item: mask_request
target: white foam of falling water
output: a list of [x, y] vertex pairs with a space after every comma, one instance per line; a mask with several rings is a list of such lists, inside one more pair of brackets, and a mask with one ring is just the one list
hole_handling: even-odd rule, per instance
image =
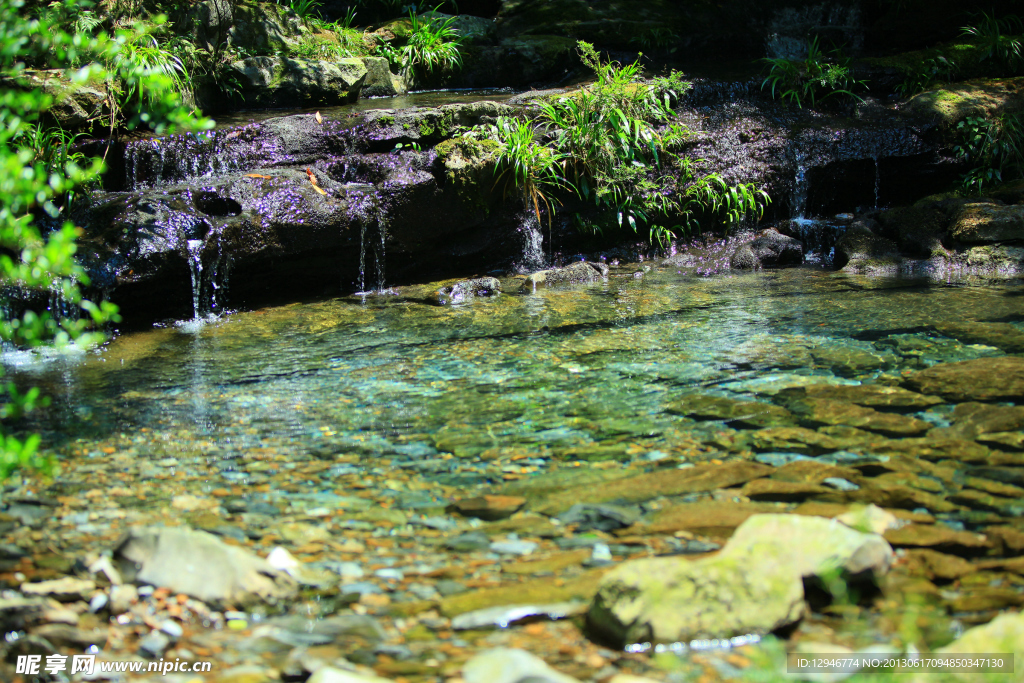
[[200, 307], [199, 303], [201, 284], [202, 267], [201, 254], [204, 244], [203, 240], [188, 240], [186, 245], [188, 250], [192, 284], [193, 304], [194, 313], [193, 320], [200, 321]]

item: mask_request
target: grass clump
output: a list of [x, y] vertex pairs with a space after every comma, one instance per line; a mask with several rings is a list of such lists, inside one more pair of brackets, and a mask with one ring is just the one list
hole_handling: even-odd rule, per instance
[[822, 50], [816, 37], [808, 42], [807, 57], [802, 60], [793, 60], [785, 58], [763, 58], [764, 62], [770, 67], [768, 75], [762, 83], [762, 90], [770, 84], [772, 97], [777, 98], [801, 108], [806, 104], [814, 108], [820, 100], [844, 96], [861, 100], [852, 90], [866, 86], [865, 81], [855, 79], [852, 74], [849, 59], [837, 48], [827, 52]]
[[644, 81], [639, 61], [626, 65], [603, 60], [590, 43], [578, 42], [580, 59], [595, 73], [596, 82], [570, 95], [540, 103], [541, 113], [537, 127], [523, 121], [500, 119], [497, 137], [502, 144], [497, 171], [506, 181], [506, 193], [513, 182], [539, 219], [542, 208], [548, 211], [550, 227], [553, 195], [570, 192], [599, 210], [598, 222], [578, 221], [582, 229], [600, 230], [602, 222], [638, 232], [646, 228], [651, 242], [663, 245], [680, 231], [700, 228], [699, 219], [713, 216], [728, 224], [748, 215], [760, 216], [769, 196], [751, 184], [728, 185], [718, 174], [696, 174], [693, 160], [676, 153], [688, 135], [684, 127], [670, 123], [674, 116], [670, 103], [690, 87], [677, 73], [653, 82]]

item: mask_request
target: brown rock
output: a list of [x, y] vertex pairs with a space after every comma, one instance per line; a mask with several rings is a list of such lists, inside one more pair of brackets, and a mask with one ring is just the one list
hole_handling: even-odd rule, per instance
[[504, 519], [512, 515], [526, 505], [526, 499], [518, 496], [496, 495], [485, 495], [477, 497], [458, 500], [451, 504], [450, 509], [466, 517], [474, 517], [490, 521]]
[[869, 486], [884, 487], [890, 485], [908, 486], [933, 493], [941, 493], [943, 490], [942, 484], [934, 479], [921, 476], [913, 472], [905, 471], [893, 471], [878, 476], [872, 479], [867, 480]]
[[628, 530], [632, 533], [659, 534], [668, 534], [680, 531], [685, 531], [700, 535], [721, 539], [730, 537], [736, 528], [754, 514], [776, 512], [780, 511], [778, 506], [761, 503], [737, 503], [725, 501], [708, 501], [697, 503], [682, 503], [670, 506], [655, 513], [649, 524], [635, 525]]
[[441, 601], [440, 612], [450, 618], [470, 611], [503, 605], [532, 604], [547, 604], [565, 602], [576, 600], [589, 601], [597, 591], [598, 584], [609, 568], [601, 568], [586, 571], [573, 577], [571, 581], [565, 581], [555, 578], [540, 578], [511, 585], [482, 589], [447, 597]]
[[870, 385], [840, 385], [819, 384], [782, 390], [778, 396], [788, 399], [806, 398], [835, 400], [867, 407], [912, 408], [923, 408], [944, 403], [941, 398], [934, 396], [927, 396], [898, 387], [874, 384]]
[[905, 565], [908, 573], [914, 576], [922, 576], [930, 580], [940, 579], [946, 581], [953, 581], [973, 572], [977, 571], [977, 567], [971, 563], [959, 557], [927, 549], [916, 549], [907, 551], [905, 558]]
[[948, 496], [948, 500], [953, 503], [965, 506], [973, 509], [999, 513], [1004, 512], [1011, 505], [1019, 501], [1000, 497], [979, 491], [970, 489], [965, 489], [961, 491]]
[[940, 548], [959, 554], [973, 554], [992, 547], [993, 543], [985, 536], [965, 531], [957, 531], [943, 525], [932, 525], [910, 524], [897, 529], [888, 531], [883, 535], [892, 546], [901, 547]]
[[1024, 397], [1024, 357], [1014, 356], [983, 358], [961, 362], [940, 364], [914, 374], [907, 378], [904, 383], [907, 388], [927, 394], [934, 394], [956, 402], [1014, 400]]
[[578, 567], [592, 555], [591, 549], [586, 548], [578, 550], [556, 553], [544, 558], [507, 563], [502, 565], [502, 572], [512, 574], [526, 575], [560, 571], [569, 567]]
[[790, 502], [802, 501], [810, 497], [832, 496], [844, 501], [843, 493], [830, 488], [807, 482], [793, 482], [770, 479], [759, 479], [748, 482], [741, 490], [741, 495], [756, 501], [767, 501]]
[[[834, 518], [850, 511], [856, 507], [847, 504], [812, 501], [808, 501], [791, 510], [793, 514]], [[914, 512], [903, 509], [885, 509], [902, 522], [910, 522], [922, 524], [929, 524], [934, 523], [935, 519], [932, 515]]]
[[996, 432], [1014, 432], [1024, 427], [1024, 406], [1006, 406], [992, 405], [974, 402], [959, 404], [953, 412], [953, 426], [947, 430], [953, 436], [965, 439], [974, 439], [982, 434]]
[[930, 434], [926, 437], [891, 440], [873, 451], [878, 455], [903, 455], [930, 460], [938, 460], [951, 459], [966, 463], [981, 463], [986, 462], [990, 455], [990, 450], [972, 441], [953, 438], [939, 438]]
[[843, 478], [858, 484], [862, 477], [859, 471], [852, 468], [836, 466], [811, 460], [798, 460], [786, 464], [778, 468], [770, 475], [770, 479], [789, 482], [819, 484], [827, 478]]
[[966, 344], [982, 344], [998, 348], [1008, 353], [1021, 353], [1024, 349], [1024, 333], [1009, 323], [991, 323], [965, 322], [963, 323], [946, 323], [936, 325], [936, 329], [945, 336], [953, 338]]
[[918, 419], [896, 414], [879, 412], [874, 409], [824, 398], [805, 398], [789, 402], [790, 411], [801, 417], [803, 421], [812, 425], [842, 425], [860, 428], [890, 436], [901, 437], [922, 434], [932, 427], [931, 424]]
[[1024, 532], [1012, 526], [990, 526], [985, 529], [985, 535], [994, 541], [1002, 545], [1002, 552], [1009, 554], [1019, 554], [1024, 553]]
[[888, 507], [912, 509], [923, 507], [932, 512], [949, 512], [960, 509], [958, 506], [937, 495], [915, 488], [891, 482], [866, 480], [861, 489], [847, 494], [851, 500], [873, 503], [881, 507]]
[[773, 427], [759, 430], [753, 433], [752, 438], [753, 443], [758, 450], [767, 450], [790, 451], [812, 455], [818, 455], [839, 450], [841, 446], [839, 441], [825, 434], [801, 427]]
[[731, 426], [753, 428], [795, 424], [795, 419], [788, 410], [770, 403], [751, 401], [742, 401], [721, 397], [695, 394], [665, 407], [665, 411], [674, 414], [689, 416], [701, 420], [727, 420]]
[[662, 496], [670, 496], [709, 491], [739, 485], [756, 478], [766, 476], [774, 470], [770, 466], [750, 461], [738, 461], [718, 465], [710, 464], [681, 469], [653, 472], [596, 485], [570, 489], [553, 495], [546, 504], [537, 509], [544, 514], [559, 514], [576, 503], [597, 503], [617, 501], [628, 503], [641, 502]]
[[950, 609], [954, 612], [973, 612], [1004, 609], [1008, 607], [1024, 605], [1024, 595], [1012, 588], [988, 587], [979, 587], [969, 592], [964, 593], [949, 601]]

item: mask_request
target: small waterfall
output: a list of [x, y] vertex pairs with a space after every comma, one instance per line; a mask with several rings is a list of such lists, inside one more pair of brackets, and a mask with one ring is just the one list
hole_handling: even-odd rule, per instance
[[527, 211], [522, 218], [518, 230], [523, 238], [523, 245], [522, 258], [518, 265], [522, 269], [529, 271], [541, 269], [548, 265], [543, 249], [543, 235], [541, 227], [534, 213]]
[[793, 217], [797, 219], [806, 218], [809, 187], [809, 182], [807, 175], [809, 168], [804, 154], [797, 152], [796, 157], [796, 172], [794, 181], [793, 204]]
[[874, 182], [874, 208], [878, 209], [880, 205], [880, 188], [881, 184], [880, 167], [880, 160], [877, 154], [873, 157], [875, 173]]
[[386, 221], [375, 204], [360, 215], [360, 249], [358, 295], [387, 294], [386, 277], [386, 251], [387, 229]]
[[203, 240], [188, 240], [186, 245], [189, 256], [189, 261], [191, 276], [193, 300], [194, 320], [200, 320], [200, 297], [202, 281], [202, 268], [201, 255], [204, 245]]

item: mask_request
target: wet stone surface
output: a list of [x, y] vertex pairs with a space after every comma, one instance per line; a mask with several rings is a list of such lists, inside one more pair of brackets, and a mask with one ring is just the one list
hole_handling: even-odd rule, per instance
[[[453, 282], [398, 288], [389, 296], [340, 298], [239, 313], [200, 326], [162, 328], [117, 338], [99, 352], [63, 358], [6, 357], [13, 377], [41, 384], [54, 403], [21, 425], [42, 434], [44, 451], [61, 465], [53, 478], [13, 478], [0, 495], [0, 623], [8, 636], [0, 675], [5, 681], [17, 653], [78, 654], [95, 645], [100, 658], [210, 660], [206, 681], [311, 680], [469, 681], [495, 661], [521, 661], [552, 680], [606, 681], [627, 674], [658, 681], [729, 679], [735, 671], [771, 666], [781, 651], [823, 642], [832, 647], [943, 647], [964, 631], [1024, 605], [1024, 446], [1019, 357], [1009, 354], [1020, 333], [1019, 281], [964, 281], [953, 287], [800, 269], [706, 278], [679, 255], [634, 278], [638, 263], [614, 267], [594, 282], [523, 290], [521, 277], [497, 278], [501, 296], [474, 296], [439, 307], [436, 292]], [[783, 613], [806, 615], [777, 642], [772, 637], [728, 651], [656, 653], [615, 649], [586, 629], [583, 619], [605, 577], [636, 559], [678, 568], [720, 556], [737, 529], [759, 514], [835, 518], [893, 547], [892, 566], [856, 598], [786, 595]], [[202, 548], [236, 568], [238, 582], [218, 598], [209, 582], [188, 583], [144, 564], [164, 551], [198, 560], [200, 551], [166, 548], [160, 540], [186, 528], [201, 531]], [[727, 595], [734, 572], [721, 570], [706, 595]], [[528, 651], [550, 667], [516, 655], [490, 654], [497, 648]], [[802, 548], [796, 536], [777, 552], [794, 557]], [[907, 610], [917, 610], [919, 630], [904, 630]], [[852, 512], [871, 503], [892, 517]]]

